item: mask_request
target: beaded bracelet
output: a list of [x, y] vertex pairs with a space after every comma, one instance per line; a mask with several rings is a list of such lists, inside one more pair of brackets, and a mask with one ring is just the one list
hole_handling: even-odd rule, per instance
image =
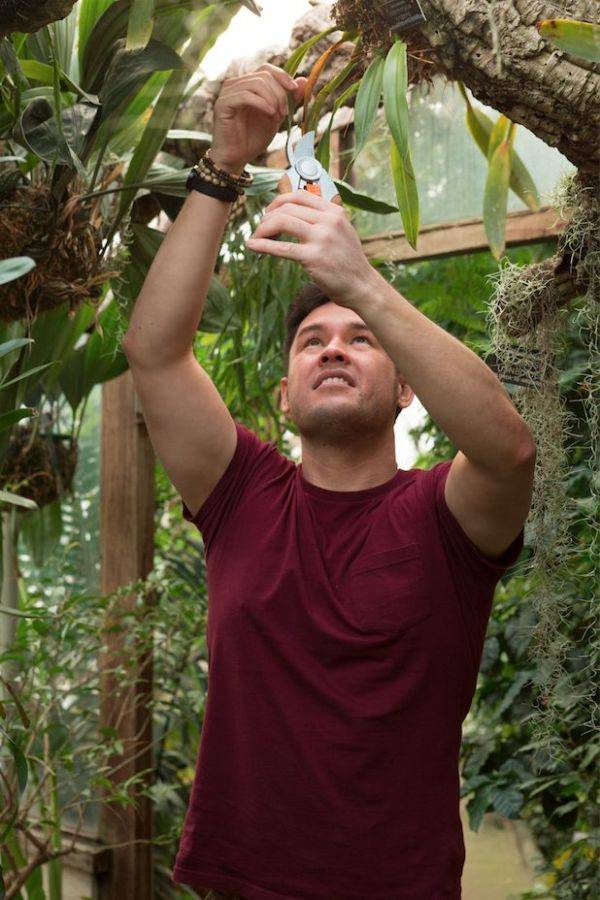
[[233, 191], [238, 195], [243, 194], [243, 188], [213, 173], [211, 169], [205, 165], [203, 160], [200, 160], [192, 169], [200, 178], [215, 185], [223, 187]]
[[225, 180], [233, 186], [242, 188], [250, 186], [253, 182], [253, 175], [245, 169], [238, 177], [217, 166], [209, 155], [210, 147], [199, 161], [204, 163], [211, 171], [214, 174]]

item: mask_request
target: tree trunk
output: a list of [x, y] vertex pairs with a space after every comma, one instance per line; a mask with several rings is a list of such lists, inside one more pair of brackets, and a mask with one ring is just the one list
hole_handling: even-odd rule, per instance
[[535, 26], [539, 20], [557, 15], [594, 22], [599, 18], [598, 0], [565, 0], [558, 12], [556, 4], [539, 0], [419, 0], [427, 20], [420, 31], [434, 50], [437, 59], [449, 78], [463, 81], [480, 101], [503, 113], [514, 122], [522, 124], [549, 145], [556, 147], [579, 169], [583, 182], [597, 180], [600, 169], [600, 66], [569, 55], [557, 49], [539, 34]]
[[29, 33], [36, 32], [45, 25], [68, 16], [77, 0], [0, 0], [0, 37], [15, 31]]

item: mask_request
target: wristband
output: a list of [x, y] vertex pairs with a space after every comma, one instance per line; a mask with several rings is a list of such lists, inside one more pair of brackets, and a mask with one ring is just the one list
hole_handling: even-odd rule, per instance
[[186, 181], [186, 186], [187, 190], [195, 190], [226, 202], [233, 202], [238, 198], [239, 193], [236, 189], [215, 184], [208, 181], [201, 177], [194, 168], [192, 168]]

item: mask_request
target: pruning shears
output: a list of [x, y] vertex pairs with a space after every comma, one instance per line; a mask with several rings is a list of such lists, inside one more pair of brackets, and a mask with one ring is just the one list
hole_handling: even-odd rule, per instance
[[286, 143], [286, 153], [290, 167], [286, 170], [277, 187], [278, 192], [283, 193], [303, 189], [326, 200], [342, 205], [342, 201], [334, 181], [316, 157], [314, 148], [315, 130], [303, 134], [292, 148], [291, 140], [292, 136], [291, 130]]

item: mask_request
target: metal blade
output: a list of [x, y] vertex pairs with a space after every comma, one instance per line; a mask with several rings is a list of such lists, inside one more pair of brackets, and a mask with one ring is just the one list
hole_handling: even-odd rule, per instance
[[303, 157], [314, 157], [314, 140], [315, 132], [311, 131], [302, 136], [292, 149], [291, 141], [287, 153], [291, 165], [293, 166], [297, 160]]
[[326, 171], [321, 166], [322, 172], [319, 182], [321, 190], [321, 195], [324, 200], [331, 201], [339, 193], [335, 183]]

